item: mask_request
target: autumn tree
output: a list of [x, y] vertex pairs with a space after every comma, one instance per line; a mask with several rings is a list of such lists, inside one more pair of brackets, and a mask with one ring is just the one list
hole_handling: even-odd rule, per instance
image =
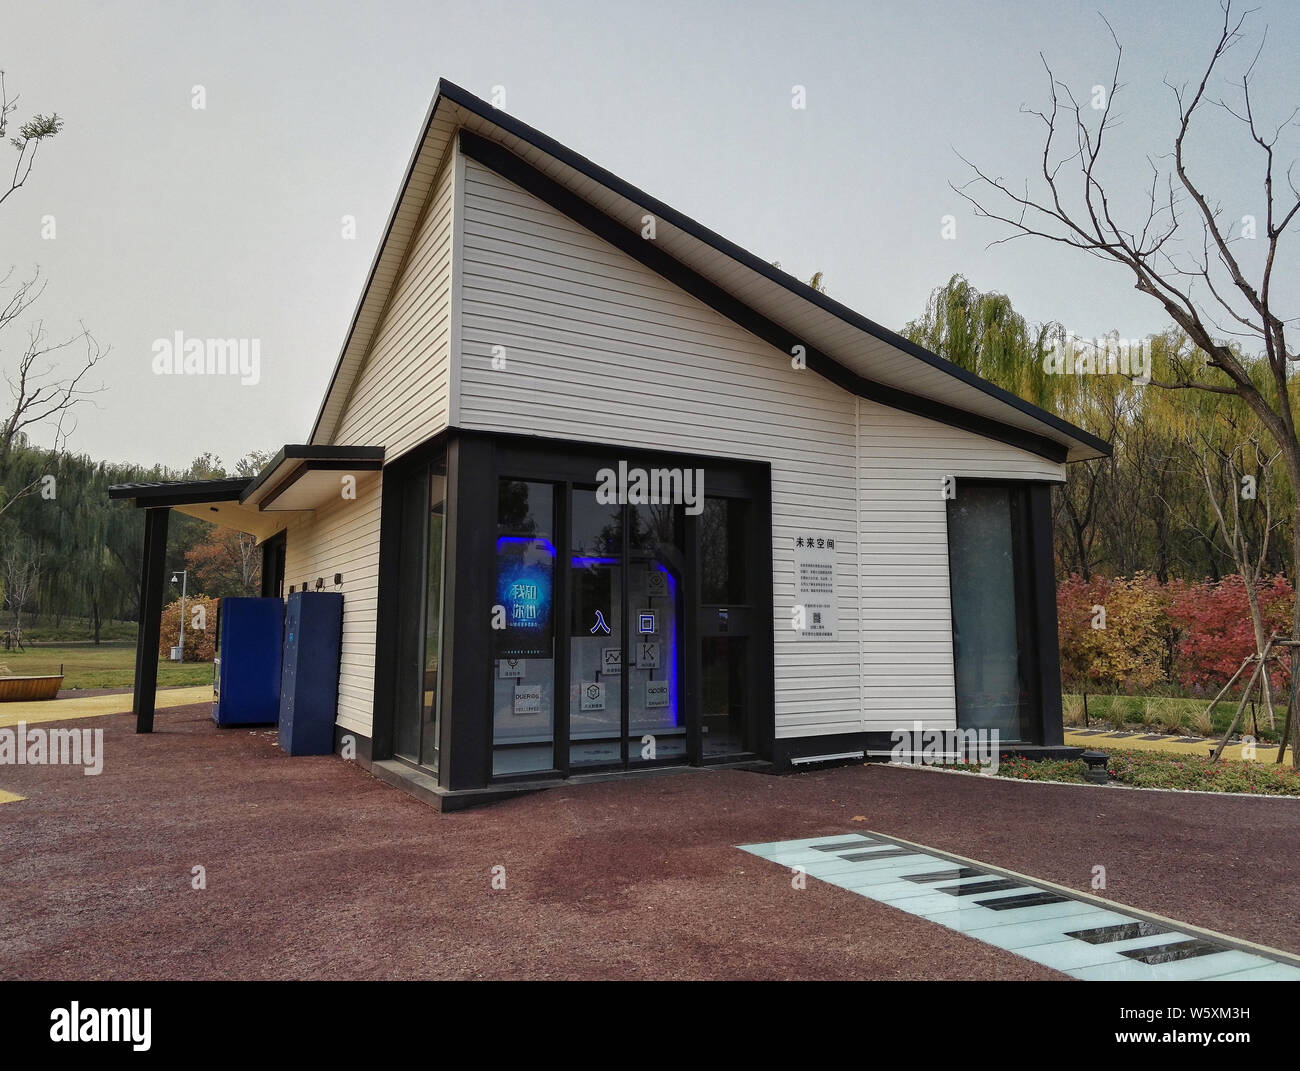
[[206, 539], [189, 549], [185, 555], [186, 564], [197, 588], [213, 596], [250, 596], [258, 594], [260, 587], [260, 553], [254, 536], [228, 528], [214, 527], [209, 530]]
[[[1193, 344], [1185, 359], [1174, 363], [1157, 385], [1170, 390], [1192, 390], [1241, 399], [1252, 410], [1281, 454], [1281, 464], [1293, 489], [1300, 491], [1300, 446], [1291, 394], [1291, 367], [1300, 358], [1288, 333], [1295, 317], [1282, 306], [1294, 289], [1274, 276], [1282, 264], [1282, 241], [1300, 209], [1300, 192], [1292, 178], [1294, 163], [1282, 159], [1282, 138], [1297, 112], [1274, 124], [1258, 114], [1252, 88], [1263, 53], [1265, 40], [1225, 86], [1218, 79], [1226, 59], [1245, 38], [1243, 27], [1249, 14], [1236, 15], [1230, 2], [1223, 5], [1223, 21], [1209, 58], [1194, 82], [1166, 83], [1177, 122], [1171, 146], [1151, 146], [1145, 155], [1142, 208], [1129, 219], [1121, 208], [1125, 199], [1104, 171], [1120, 98], [1123, 46], [1107, 22], [1115, 52], [1114, 69], [1095, 109], [1079, 99], [1043, 58], [1049, 101], [1043, 109], [1025, 109], [1041, 126], [1043, 137], [1035, 186], [1001, 177], [964, 158], [972, 173], [968, 181], [952, 187], [982, 216], [1010, 229], [1001, 242], [1028, 237], [1118, 264], [1130, 274], [1137, 289], [1158, 304]], [[1244, 146], [1257, 159], [1262, 219], [1255, 220], [1258, 256], [1248, 257], [1236, 224], [1190, 166], [1189, 149], [1210, 110], [1236, 121]], [[1300, 745], [1300, 648], [1293, 648], [1290, 731], [1294, 762]], [[1291, 572], [1300, 576], [1300, 497], [1296, 494], [1291, 529]], [[1215, 137], [1213, 155], [1244, 164], [1248, 157]], [[1300, 599], [1291, 622], [1291, 632], [1300, 637]], [[1135, 170], [1129, 166], [1119, 171], [1126, 183]]]

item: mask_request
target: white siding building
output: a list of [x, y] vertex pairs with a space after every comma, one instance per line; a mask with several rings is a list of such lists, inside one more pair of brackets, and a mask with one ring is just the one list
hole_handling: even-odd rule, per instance
[[[376, 769], [445, 803], [650, 764], [773, 763], [889, 751], [895, 729], [989, 728], [1010, 750], [1058, 749], [1062, 741], [1048, 494], [1070, 462], [1103, 456], [1106, 444], [923, 350], [765, 263], [465, 91], [441, 82], [308, 444], [287, 450], [247, 486], [119, 489], [141, 507], [174, 508], [256, 532], [267, 546], [265, 596], [324, 586], [345, 594], [336, 727]], [[638, 494], [637, 471], [650, 478], [699, 473], [672, 502]]]

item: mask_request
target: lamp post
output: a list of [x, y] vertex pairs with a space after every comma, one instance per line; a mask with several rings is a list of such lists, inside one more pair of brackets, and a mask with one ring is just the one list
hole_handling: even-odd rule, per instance
[[174, 572], [171, 578], [171, 583], [176, 584], [179, 580], [182, 585], [181, 608], [179, 628], [179, 648], [180, 656], [179, 661], [183, 663], [184, 659], [184, 631], [187, 584], [187, 570], [183, 570], [178, 573]]

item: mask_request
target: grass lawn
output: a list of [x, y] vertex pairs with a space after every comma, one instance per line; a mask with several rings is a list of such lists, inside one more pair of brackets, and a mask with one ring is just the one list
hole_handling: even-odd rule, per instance
[[[1209, 699], [1088, 694], [1089, 724], [1100, 722], [1119, 728], [1123, 727], [1148, 729], [1155, 732], [1177, 731], [1205, 737], [1220, 736], [1227, 730], [1241, 696], [1229, 696], [1219, 702], [1211, 717], [1207, 716]], [[1269, 728], [1262, 704], [1256, 704], [1257, 733], [1248, 704], [1237, 727], [1236, 733], [1249, 733], [1264, 742], [1278, 742], [1285, 717], [1285, 698], [1274, 702], [1275, 727]], [[1069, 727], [1083, 727], [1083, 698], [1075, 693], [1062, 696], [1064, 721]]]
[[[63, 688], [129, 688], [133, 685], [135, 648], [134, 642], [106, 642], [97, 647], [90, 645], [46, 646], [28, 647], [25, 652], [0, 650], [0, 676], [13, 675], [21, 676], [58, 674], [62, 663], [64, 672]], [[212, 664], [208, 662], [177, 664], [160, 660], [158, 670], [158, 687], [211, 684], [212, 679]]]
[[[1141, 788], [1159, 788], [1253, 794], [1300, 796], [1300, 773], [1289, 764], [1230, 761], [1211, 763], [1207, 757], [1153, 751], [1143, 752], [1115, 752], [1110, 753], [1108, 769], [1113, 783]], [[1055, 781], [1086, 783], [1086, 764], [1081, 760], [1033, 760], [1012, 756], [1000, 761], [996, 776], [1022, 780]], [[964, 772], [979, 773], [978, 765], [959, 764], [949, 766]]]

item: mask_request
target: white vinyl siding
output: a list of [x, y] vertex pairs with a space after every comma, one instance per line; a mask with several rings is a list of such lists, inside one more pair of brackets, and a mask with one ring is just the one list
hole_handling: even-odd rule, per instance
[[959, 495], [962, 477], [1062, 481], [1064, 467], [1019, 449], [863, 399], [860, 403], [860, 548], [862, 580], [862, 729], [886, 732], [919, 719], [926, 728], [955, 728], [956, 719], [944, 480], [952, 475]]
[[[332, 442], [339, 445], [384, 446], [387, 463], [448, 426], [451, 354], [452, 242], [455, 209], [455, 166], [449, 155], [435, 181], [368, 354], [340, 414]], [[327, 590], [333, 590], [333, 574], [343, 573], [344, 609], [337, 724], [367, 736], [372, 736], [381, 475], [359, 477], [356, 501], [340, 499], [287, 527], [285, 588], [324, 577]]]
[[455, 168], [449, 156], [438, 176], [370, 350], [340, 416], [332, 442], [341, 445], [383, 445], [385, 449], [388, 462], [447, 427], [449, 417], [453, 222], [455, 211]]
[[375, 643], [382, 475], [375, 473], [358, 475], [355, 500], [343, 498], [291, 523], [286, 530], [285, 593], [291, 585], [300, 590], [304, 582], [312, 590], [318, 577], [324, 577], [324, 590], [333, 592], [334, 573], [343, 574], [342, 592], [344, 597], [339, 687], [336, 724], [366, 736], [372, 736]]
[[[940, 484], [944, 475], [1061, 480], [1064, 467], [965, 431], [859, 399], [809, 370], [794, 370], [788, 358], [526, 192], [472, 160], [464, 160], [457, 401], [459, 427], [768, 461], [772, 468], [776, 713], [778, 738], [909, 726], [913, 716], [936, 728], [953, 724], [954, 700], [945, 513]], [[809, 531], [837, 539], [838, 630], [834, 642], [797, 641], [791, 628], [794, 538]], [[505, 368], [492, 368], [493, 347], [504, 347]]]

